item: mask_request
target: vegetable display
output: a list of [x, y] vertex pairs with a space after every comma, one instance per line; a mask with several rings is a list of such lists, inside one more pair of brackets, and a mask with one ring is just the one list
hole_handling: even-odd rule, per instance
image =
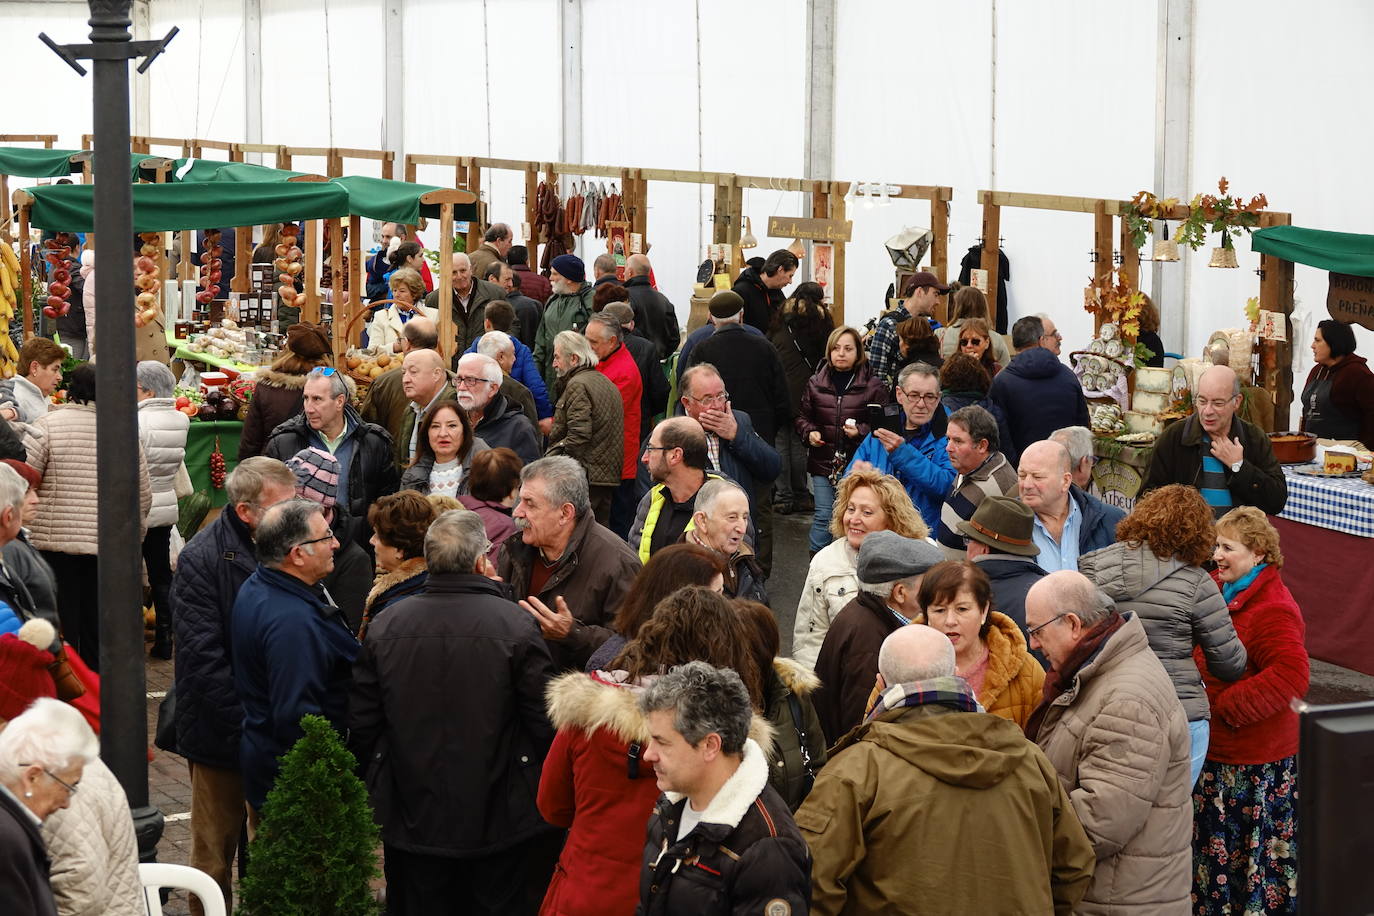
[[43, 309], [44, 316], [55, 319], [66, 315], [70, 309], [71, 283], [73, 270], [75, 266], [72, 255], [76, 240], [70, 233], [58, 233], [55, 237], [45, 242], [44, 258], [50, 265], [47, 302]]

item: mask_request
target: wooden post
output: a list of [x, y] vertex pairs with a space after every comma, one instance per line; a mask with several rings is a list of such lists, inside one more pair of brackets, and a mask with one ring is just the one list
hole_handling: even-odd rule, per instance
[[33, 282], [30, 252], [30, 228], [29, 221], [30, 209], [33, 198], [25, 193], [26, 200], [19, 203], [20, 281], [20, 297], [19, 306], [22, 311], [23, 323], [23, 339], [25, 343], [33, 337]]
[[727, 242], [727, 228], [724, 221], [730, 207], [730, 188], [734, 177], [723, 173], [717, 176], [716, 183], [714, 187], [713, 212], [712, 243], [717, 244]]
[[471, 252], [480, 247], [485, 232], [487, 215], [485, 205], [481, 198], [481, 168], [472, 161], [471, 157], [466, 157], [468, 178], [467, 190], [471, 191], [478, 199], [476, 203], [477, 218], [469, 221], [466, 236], [466, 251]]
[[179, 284], [194, 283], [195, 279], [195, 272], [191, 257], [191, 247], [188, 235], [193, 234], [193, 230], [182, 230], [177, 233], [178, 258], [177, 267], [177, 279]]
[[[833, 289], [833, 300], [832, 313], [837, 325], [844, 323], [846, 303], [845, 288], [846, 254], [847, 243], [841, 239], [834, 243], [831, 281]], [[845, 195], [848, 189], [848, 182], [830, 182], [830, 207], [829, 218], [842, 221], [846, 220], [846, 208]]]
[[[1288, 430], [1293, 393], [1292, 354], [1293, 330], [1291, 319], [1294, 301], [1294, 263], [1271, 255], [1262, 254], [1260, 260], [1261, 283], [1260, 294], [1260, 309], [1283, 313], [1286, 342], [1262, 341], [1258, 383], [1272, 394], [1275, 400], [1275, 430]], [[1291, 218], [1287, 213], [1261, 214], [1261, 227], [1291, 224]]]
[[[1113, 265], [1112, 260], [1112, 235], [1113, 229], [1112, 218], [1107, 212], [1107, 201], [1098, 199], [1094, 207], [1094, 237], [1093, 250], [1095, 257], [1093, 274], [1095, 285], [1102, 287], [1109, 283]], [[1099, 332], [1103, 322], [1101, 313], [1096, 313], [1094, 317], [1094, 337]]]
[[1127, 285], [1132, 292], [1139, 288], [1139, 266], [1140, 260], [1139, 251], [1132, 243], [1128, 226], [1123, 216], [1119, 221], [1119, 241], [1121, 256], [1121, 262], [1118, 272], [1119, 279]]
[[230, 291], [242, 294], [249, 292], [250, 276], [250, 264], [253, 247], [251, 226], [235, 227], [235, 271], [230, 283]]
[[395, 154], [393, 151], [386, 151], [382, 159], [381, 171], [383, 179], [394, 180]]
[[456, 340], [452, 304], [452, 254], [454, 243], [454, 229], [453, 204], [445, 202], [440, 205], [440, 264], [439, 275], [436, 279], [438, 294], [438, 330], [440, 353], [447, 367], [456, 351]]
[[409, 183], [415, 183], [417, 171], [417, 164], [407, 155], [404, 164], [404, 180]]
[[726, 238], [723, 240], [730, 244], [732, 254], [729, 275], [732, 282], [744, 267], [743, 254], [738, 244], [739, 235], [742, 230], [743, 204], [743, 187], [733, 174], [727, 187], [728, 209], [728, 220], [725, 227]]
[[349, 217], [349, 293], [347, 301], [347, 309], [342, 311], [339, 305], [335, 305], [334, 336], [336, 357], [342, 355], [353, 342], [347, 338], [348, 330], [360, 309], [364, 308], [365, 283], [363, 276], [362, 218], [356, 214]]
[[525, 223], [529, 228], [525, 243], [528, 250], [527, 258], [531, 270], [537, 269], [537, 250], [538, 246], [537, 229], [538, 210], [537, 203], [539, 178], [537, 168], [534, 163], [530, 163], [525, 170]]
[[932, 270], [941, 284], [946, 283], [948, 275], [948, 261], [949, 205], [947, 201], [940, 199], [937, 193], [930, 201], [931, 227], [933, 237], [930, 254], [931, 254]]
[[301, 320], [313, 323], [320, 323], [320, 309], [318, 283], [319, 273], [317, 258], [319, 246], [319, 220], [310, 219], [305, 221], [305, 235], [304, 256], [305, 260], [304, 279], [304, 289], [305, 303], [301, 310]]
[[984, 201], [982, 226], [983, 244], [980, 268], [987, 271], [987, 279], [989, 311], [994, 317], [994, 331], [997, 307], [999, 273], [1000, 205], [993, 203], [990, 196]]
[[345, 315], [345, 306], [347, 295], [345, 291], [348, 285], [343, 265], [344, 258], [342, 221], [337, 218], [331, 218], [326, 223], [330, 245], [330, 257], [331, 279], [330, 293], [332, 306], [332, 324], [337, 326]]

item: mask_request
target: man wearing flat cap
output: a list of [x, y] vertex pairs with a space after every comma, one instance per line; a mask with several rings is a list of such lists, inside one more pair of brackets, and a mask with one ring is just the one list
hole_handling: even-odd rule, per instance
[[832, 744], [863, 721], [867, 701], [878, 673], [878, 652], [889, 634], [908, 623], [922, 611], [917, 600], [922, 575], [945, 558], [940, 549], [928, 541], [907, 538], [890, 531], [875, 531], [865, 537], [856, 562], [860, 593], [837, 614], [827, 632], [814, 668], [822, 683], [813, 698], [828, 744]]
[[890, 311], [880, 318], [868, 345], [868, 356], [874, 372], [891, 385], [901, 357], [896, 328], [898, 324], [910, 317], [925, 316], [936, 329], [940, 324], [931, 317], [939, 296], [948, 292], [949, 286], [940, 282], [933, 272], [919, 271], [909, 280], [906, 287], [907, 297], [901, 306]]
[[984, 498], [969, 520], [957, 522], [955, 528], [967, 541], [967, 557], [987, 574], [991, 582], [994, 608], [1015, 621], [1025, 635], [1025, 597], [1030, 588], [1047, 574], [1036, 561], [1039, 549], [1032, 539], [1034, 516], [1030, 508], [1012, 497], [998, 495]]
[[[744, 300], [734, 291], [719, 291], [712, 298], [709, 307], [716, 331], [692, 349], [685, 368], [704, 363], [714, 365], [723, 382], [731, 406], [749, 416], [755, 431], [764, 443], [773, 443], [777, 431], [791, 421], [790, 398], [781, 362], [776, 350], [766, 337], [747, 331], [743, 324]], [[772, 488], [776, 475], [767, 479], [756, 479], [754, 492], [755, 522], [758, 535], [757, 551], [766, 576], [771, 571], [772, 543]]]

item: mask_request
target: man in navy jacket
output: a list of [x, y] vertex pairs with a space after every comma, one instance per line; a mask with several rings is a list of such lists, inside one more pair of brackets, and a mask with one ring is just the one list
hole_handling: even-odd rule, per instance
[[320, 582], [332, 571], [337, 543], [319, 502], [296, 498], [268, 509], [257, 530], [258, 568], [243, 585], [234, 604], [231, 625], [234, 679], [244, 710], [240, 755], [246, 801], [259, 813], [279, 771], [278, 760], [302, 734], [300, 719], [306, 715], [322, 715], [341, 732], [345, 727], [351, 667], [359, 647], [342, 614]]
[[994, 378], [988, 395], [1005, 416], [1012, 442], [1002, 444], [1002, 450], [1012, 464], [1018, 463], [1020, 455], [1032, 443], [1047, 439], [1058, 429], [1069, 426], [1090, 426], [1088, 409], [1081, 385], [1072, 371], [1061, 363], [1052, 351], [1040, 345], [1044, 339], [1055, 339], [1047, 335], [1044, 320], [1029, 315], [1015, 322], [1012, 329], [1012, 343], [1017, 355]]

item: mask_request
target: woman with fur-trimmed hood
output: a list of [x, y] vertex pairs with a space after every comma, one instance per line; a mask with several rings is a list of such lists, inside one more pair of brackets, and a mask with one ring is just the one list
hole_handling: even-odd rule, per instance
[[[676, 666], [696, 659], [739, 672], [757, 709], [763, 701], [759, 673], [747, 646], [749, 634], [730, 602], [712, 589], [694, 586], [681, 589], [659, 603], [652, 616], [604, 671], [565, 674], [550, 683], [547, 694], [548, 715], [557, 732], [543, 766], [537, 803], [544, 820], [570, 831], [542, 906], [540, 916], [629, 916], [635, 912], [646, 827], [660, 793], [653, 766], [642, 760], [649, 738], [647, 723], [637, 704], [638, 695], [654, 678]], [[750, 735], [766, 749], [770, 744], [767, 724], [757, 715]]]
[[287, 332], [287, 350], [269, 368], [260, 370], [256, 375], [256, 382], [240, 437], [238, 460], [261, 455], [273, 430], [281, 423], [302, 412], [304, 382], [308, 373], [315, 368], [330, 365], [332, 361], [330, 340], [321, 327], [307, 323], [290, 325]]

